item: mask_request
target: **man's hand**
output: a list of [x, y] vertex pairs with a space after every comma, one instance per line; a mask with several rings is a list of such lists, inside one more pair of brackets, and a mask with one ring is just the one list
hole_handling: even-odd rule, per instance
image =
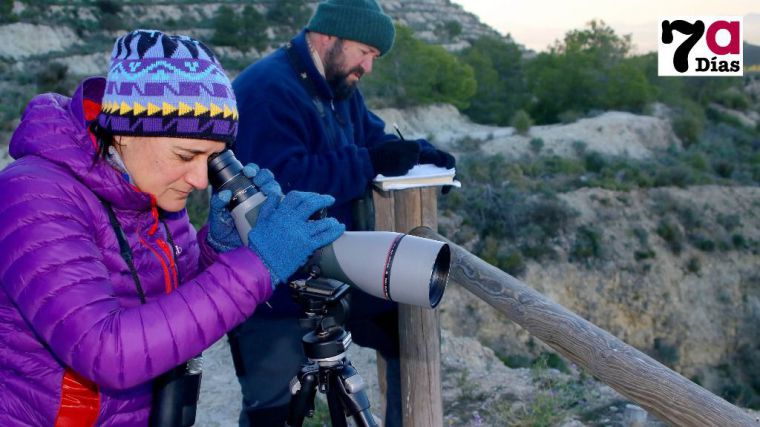
[[413, 166], [417, 164], [420, 157], [420, 145], [416, 141], [396, 140], [380, 144], [372, 148], [368, 149], [371, 161], [376, 174], [381, 174], [385, 176], [398, 176], [403, 175], [410, 170]]
[[454, 168], [456, 163], [456, 159], [452, 155], [447, 152], [433, 148], [426, 148], [420, 152], [419, 161], [421, 163], [425, 163], [432, 164], [436, 166], [443, 167], [449, 169]]

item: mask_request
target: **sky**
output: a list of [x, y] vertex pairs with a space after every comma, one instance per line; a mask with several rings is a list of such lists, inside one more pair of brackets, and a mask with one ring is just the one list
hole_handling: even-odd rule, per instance
[[657, 27], [660, 18], [677, 16], [681, 17], [705, 15], [744, 16], [744, 41], [760, 46], [760, 0], [568, 0], [451, 0], [467, 11], [479, 16], [480, 20], [503, 34], [510, 33], [516, 42], [536, 51], [545, 51], [555, 40], [562, 39], [567, 31], [582, 28], [592, 19], [602, 20], [616, 31], [618, 35], [631, 34], [635, 54], [657, 50]]

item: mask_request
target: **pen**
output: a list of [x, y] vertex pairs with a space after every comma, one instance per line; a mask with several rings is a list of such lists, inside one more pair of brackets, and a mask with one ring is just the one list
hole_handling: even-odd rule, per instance
[[393, 123], [393, 127], [395, 128], [396, 132], [400, 138], [402, 140], [400, 141], [405, 141], [405, 139], [402, 134], [397, 124], [395, 123]]

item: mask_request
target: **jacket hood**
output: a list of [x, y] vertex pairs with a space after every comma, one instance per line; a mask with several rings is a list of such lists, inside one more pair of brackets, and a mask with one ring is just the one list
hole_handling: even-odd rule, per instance
[[97, 157], [97, 144], [88, 129], [88, 124], [97, 117], [105, 87], [105, 78], [94, 77], [85, 80], [80, 84], [71, 98], [52, 93], [41, 94], [33, 98], [25, 109], [20, 122], [10, 141], [9, 150], [11, 156], [18, 161], [34, 158], [42, 158], [67, 170], [78, 180], [82, 182], [100, 198], [121, 209], [142, 210], [151, 206], [151, 196], [138, 190], [127, 182], [107, 161]]

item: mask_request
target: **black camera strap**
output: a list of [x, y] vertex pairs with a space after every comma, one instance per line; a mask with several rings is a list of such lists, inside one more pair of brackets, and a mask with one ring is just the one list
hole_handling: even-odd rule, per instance
[[145, 304], [146, 300], [145, 295], [134, 264], [133, 255], [125, 236], [122, 228], [116, 217], [111, 205], [107, 202], [101, 199], [101, 202], [108, 212], [110, 223], [116, 235], [120, 249], [120, 254], [128, 266], [133, 280], [135, 284], [138, 296], [140, 300], [141, 304]]
[[[100, 200], [108, 212], [110, 224], [114, 230], [120, 247], [120, 253], [129, 268], [131, 276], [135, 284], [136, 290], [141, 303], [146, 304], [146, 298], [133, 261], [133, 254], [129, 246], [122, 228], [110, 204], [102, 199]], [[165, 221], [160, 220], [166, 232], [168, 242], [171, 248], [171, 252], [175, 265], [177, 265], [176, 248], [169, 228]], [[180, 274], [177, 266], [177, 280], [180, 281]]]

